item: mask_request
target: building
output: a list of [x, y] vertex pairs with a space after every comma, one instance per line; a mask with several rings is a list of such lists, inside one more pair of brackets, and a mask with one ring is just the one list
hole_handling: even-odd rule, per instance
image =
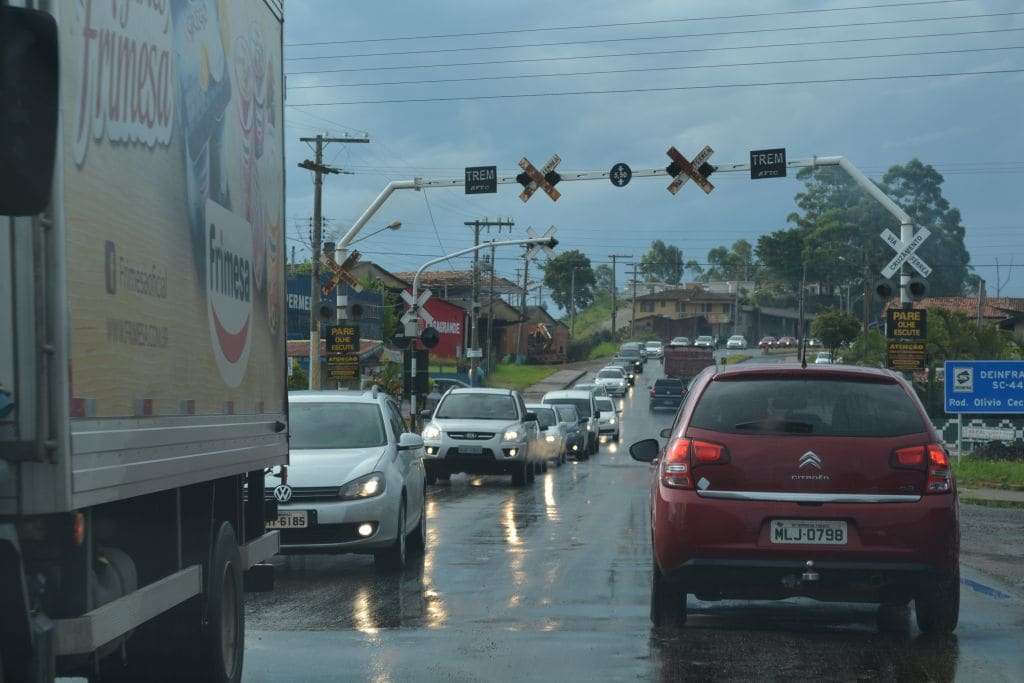
[[[311, 278], [307, 275], [296, 275], [287, 277], [287, 340], [310, 339], [310, 288]], [[380, 293], [367, 291], [356, 292], [347, 285], [340, 285], [341, 294], [347, 296], [350, 311], [360, 310], [358, 320], [352, 320], [360, 325], [360, 338], [374, 340], [382, 340], [382, 297]], [[335, 303], [336, 292], [332, 292], [329, 296], [323, 297], [324, 303]], [[322, 274], [323, 281], [327, 282], [328, 274]], [[354, 308], [357, 303], [359, 308]]]
[[637, 296], [633, 305], [633, 318], [642, 329], [649, 327], [651, 332], [659, 332], [663, 329], [684, 328], [675, 323], [667, 325], [647, 319], [654, 318], [662, 318], [672, 321], [691, 321], [685, 324], [690, 331], [686, 336], [709, 334], [718, 337], [732, 335], [737, 298], [735, 294], [708, 292], [703, 287], [691, 285]]
[[[939, 309], [961, 313], [975, 320], [979, 313], [979, 302], [981, 317], [984, 321], [997, 325], [999, 328], [1010, 332], [1018, 342], [1024, 341], [1024, 298], [999, 297], [983, 298], [980, 302], [978, 297], [927, 297], [914, 302], [914, 308]], [[899, 308], [901, 304], [898, 299], [891, 299], [885, 308]]]
[[525, 321], [510, 324], [503, 327], [500, 342], [497, 348], [499, 358], [509, 356], [514, 358], [521, 357], [528, 363], [561, 363], [566, 361], [570, 330], [567, 325], [556, 319], [541, 306], [527, 306]]

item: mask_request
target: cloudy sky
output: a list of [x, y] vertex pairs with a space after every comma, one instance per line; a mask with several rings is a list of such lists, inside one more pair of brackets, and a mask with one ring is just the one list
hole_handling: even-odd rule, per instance
[[[891, 165], [918, 157], [945, 175], [945, 196], [963, 212], [971, 261], [995, 295], [997, 258], [1005, 295], [1024, 296], [1024, 158], [1024, 7], [1019, 0], [794, 0], [586, 1], [340, 3], [333, 0], [287, 0], [285, 40], [288, 226], [299, 256], [306, 249], [312, 206], [312, 176], [295, 165], [313, 154], [299, 136], [369, 134], [372, 143], [329, 146], [324, 160], [353, 174], [329, 176], [323, 195], [328, 237], [341, 235], [390, 179], [461, 177], [465, 165], [494, 165], [510, 174], [524, 155], [539, 167], [555, 152], [563, 159], [559, 171], [604, 170], [621, 161], [636, 169], [665, 167], [670, 144], [691, 157], [706, 144], [714, 148], [713, 163], [744, 162], [752, 149], [786, 147], [789, 159], [843, 154], [876, 179]], [[556, 225], [562, 248], [580, 248], [597, 264], [613, 253], [639, 257], [656, 237], [680, 246], [686, 258], [704, 262], [709, 248], [783, 227], [801, 185], [793, 178], [757, 181], [738, 173], [713, 176], [717, 189], [708, 197], [690, 182], [676, 197], [666, 192], [667, 178], [637, 178], [620, 190], [607, 181], [563, 182], [558, 203], [539, 193], [523, 205], [516, 186], [501, 186], [495, 195], [464, 196], [462, 188], [396, 192], [362, 234], [401, 219], [402, 231], [371, 236], [357, 246], [365, 256], [392, 270], [412, 270], [427, 259], [472, 244], [467, 219], [512, 217], [516, 236]], [[512, 276], [517, 252], [507, 248], [498, 258], [499, 272]], [[518, 97], [493, 96], [625, 90], [634, 92]], [[984, 75], [905, 76], [1000, 71]]]

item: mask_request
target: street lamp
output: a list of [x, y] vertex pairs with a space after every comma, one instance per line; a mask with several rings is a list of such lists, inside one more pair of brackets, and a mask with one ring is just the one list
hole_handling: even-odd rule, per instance
[[[415, 273], [412, 284], [412, 303], [409, 311], [416, 315], [418, 309], [419, 285], [420, 277], [425, 270], [431, 266], [444, 261], [479, 251], [480, 249], [507, 246], [530, 245], [539, 245], [552, 249], [559, 243], [555, 237], [536, 237], [532, 238], [492, 242], [476, 245], [432, 259], [424, 263]], [[417, 370], [416, 354], [412, 353], [410, 361], [410, 373], [412, 377], [411, 413], [414, 424], [417, 419], [415, 381]], [[413, 338], [417, 335], [418, 324], [415, 316], [406, 324], [404, 332], [407, 338]]]

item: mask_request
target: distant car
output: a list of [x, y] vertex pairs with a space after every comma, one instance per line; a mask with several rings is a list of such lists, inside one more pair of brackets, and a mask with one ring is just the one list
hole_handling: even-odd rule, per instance
[[796, 347], [798, 343], [797, 339], [791, 336], [783, 336], [777, 341], [777, 346], [783, 348], [792, 348]]
[[628, 390], [628, 379], [623, 369], [620, 366], [604, 367], [598, 372], [595, 380], [595, 384], [607, 390], [607, 392], [613, 396], [622, 396], [626, 394]]
[[704, 348], [708, 348], [715, 349], [715, 342], [713, 337], [709, 335], [702, 335], [697, 337], [694, 343], [695, 347]]
[[566, 454], [578, 459], [584, 451], [586, 443], [585, 430], [581, 429], [579, 413], [574, 405], [558, 404], [553, 406], [566, 435]]
[[570, 390], [552, 391], [544, 395], [541, 403], [556, 405], [570, 405], [575, 406], [579, 414], [579, 423], [586, 439], [582, 454], [583, 460], [599, 451], [599, 412], [596, 405], [596, 398], [592, 392], [588, 390], [583, 391], [575, 389]]
[[805, 343], [808, 348], [819, 348], [823, 346], [823, 345], [820, 339], [811, 337], [806, 339]]
[[635, 365], [633, 362], [618, 358], [614, 358], [606, 367], [617, 367], [623, 370], [628, 383], [631, 387], [635, 384], [636, 374]]
[[729, 337], [726, 343], [726, 349], [747, 349], [747, 340], [741, 335], [734, 335]]
[[640, 351], [635, 348], [622, 348], [615, 359], [632, 363], [635, 374], [642, 374], [644, 367], [644, 360], [641, 356]]
[[612, 442], [618, 442], [620, 438], [620, 417], [614, 402], [610, 398], [602, 397], [597, 397], [596, 404], [600, 414], [599, 421], [599, 432], [601, 436], [607, 436]]
[[620, 351], [628, 349], [632, 349], [638, 351], [644, 363], [649, 357], [648, 350], [643, 342], [625, 342], [620, 347]]
[[539, 433], [539, 438], [537, 442], [538, 449], [543, 455], [545, 471], [549, 462], [559, 466], [565, 463], [568, 437], [566, 427], [560, 419], [554, 406], [541, 404], [527, 404], [526, 410], [536, 415]]
[[687, 347], [692, 345], [691, 341], [688, 337], [680, 336], [681, 337], [676, 337], [671, 340], [669, 346], [674, 347]]
[[814, 364], [832, 364], [833, 360], [830, 352], [826, 351], [819, 351], [814, 361]]
[[773, 336], [765, 336], [759, 341], [758, 346], [762, 349], [766, 350], [777, 347], [778, 339]]
[[278, 501], [278, 517], [267, 526], [281, 530], [281, 550], [286, 553], [320, 552], [373, 554], [382, 569], [399, 570], [405, 566], [409, 552], [422, 552], [426, 546], [425, 479], [422, 438], [407, 429], [398, 404], [382, 392], [289, 392], [290, 461], [287, 483], [265, 493]]
[[661, 359], [663, 355], [664, 347], [663, 342], [654, 340], [656, 341], [647, 341], [644, 346], [645, 346], [649, 358]]
[[424, 415], [426, 421], [422, 433], [425, 449], [425, 464], [428, 483], [461, 472], [476, 474], [510, 474], [514, 486], [523, 486], [533, 481], [536, 473], [543, 469], [543, 454], [537, 449], [538, 429], [537, 416], [528, 411], [520, 393], [506, 389], [478, 388], [455, 388], [446, 393], [432, 413], [428, 412]]
[[427, 396], [426, 408], [431, 408], [435, 406], [449, 389], [467, 387], [471, 386], [466, 382], [459, 379], [447, 377], [432, 379], [431, 391]]
[[652, 411], [659, 407], [665, 407], [678, 408], [682, 402], [682, 400], [686, 393], [686, 387], [682, 379], [670, 378], [663, 378], [655, 381], [650, 390], [649, 397], [649, 410]]
[[579, 383], [573, 386], [574, 389], [590, 391], [596, 396], [609, 396], [611, 395], [605, 386], [594, 383]]
[[665, 447], [656, 437], [631, 445], [632, 458], [651, 464], [651, 521], [636, 532], [652, 539], [651, 619], [657, 627], [679, 627], [686, 622], [688, 593], [700, 600], [777, 600], [800, 596], [826, 601], [879, 603], [879, 617], [903, 610], [912, 599], [918, 627], [925, 633], [948, 634], [957, 627], [960, 603], [959, 532], [957, 490], [948, 453], [911, 384], [891, 371], [851, 366], [781, 367], [742, 364], [701, 374], [689, 390], [698, 397], [669, 430]]

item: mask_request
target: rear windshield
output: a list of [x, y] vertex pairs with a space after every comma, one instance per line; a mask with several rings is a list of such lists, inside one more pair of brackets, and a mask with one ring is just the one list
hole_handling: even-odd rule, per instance
[[619, 351], [619, 357], [630, 358], [640, 357], [640, 350], [629, 348], [631, 349], [623, 349]]
[[556, 405], [555, 408], [557, 411], [561, 421], [566, 422], [577, 422], [579, 418], [579, 414], [574, 406], [566, 405]]
[[289, 407], [290, 447], [294, 449], [333, 449], [366, 448], [386, 445], [387, 441], [381, 411], [378, 405], [372, 403], [312, 402], [292, 402]]
[[561, 398], [545, 399], [543, 403], [557, 405], [568, 405], [575, 406], [578, 413], [581, 419], [591, 416], [592, 411], [591, 404], [589, 399]]
[[527, 410], [537, 415], [539, 427], [545, 429], [556, 425], [557, 423], [556, 417], [553, 408], [531, 407], [527, 406]]
[[599, 397], [595, 399], [595, 403], [598, 410], [604, 412], [610, 412], [615, 410], [614, 406], [610, 398]]
[[438, 419], [489, 419], [514, 420], [518, 418], [515, 402], [511, 395], [503, 394], [468, 393], [455, 393], [447, 395], [438, 408], [434, 417]]
[[655, 381], [655, 388], [673, 388], [682, 389], [683, 383], [681, 380], [669, 379], [661, 379]]
[[621, 378], [623, 373], [619, 370], [603, 370], [598, 373], [598, 378]]
[[913, 401], [898, 384], [827, 379], [752, 379], [712, 382], [700, 397], [690, 423], [692, 427], [728, 433], [766, 433], [809, 434], [827, 436], [861, 436], [890, 437], [924, 432], [925, 425]]

